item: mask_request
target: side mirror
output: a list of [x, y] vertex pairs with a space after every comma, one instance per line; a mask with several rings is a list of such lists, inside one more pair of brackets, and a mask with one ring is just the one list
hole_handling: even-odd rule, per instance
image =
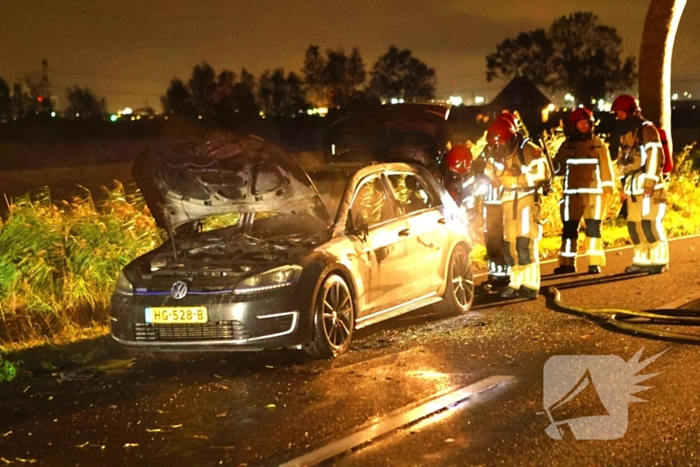
[[359, 237], [362, 241], [366, 241], [368, 234], [368, 226], [361, 213], [357, 213], [354, 217], [352, 210], [349, 209], [346, 224], [346, 228], [345, 230], [346, 234], [355, 235]]

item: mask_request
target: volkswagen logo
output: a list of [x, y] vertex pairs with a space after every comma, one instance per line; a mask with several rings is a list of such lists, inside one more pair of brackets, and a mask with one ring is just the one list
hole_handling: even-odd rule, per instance
[[186, 283], [182, 281], [176, 281], [171, 288], [171, 296], [175, 299], [180, 299], [184, 298], [187, 294], [188, 288]]

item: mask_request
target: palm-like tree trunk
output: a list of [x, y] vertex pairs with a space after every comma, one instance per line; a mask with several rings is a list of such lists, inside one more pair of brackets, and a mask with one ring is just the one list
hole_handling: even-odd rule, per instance
[[640, 101], [645, 117], [666, 130], [669, 138], [669, 148], [672, 152], [671, 133], [671, 66], [673, 47], [678, 26], [687, 0], [651, 0], [645, 21], [640, 52], [639, 67], [639, 89]]

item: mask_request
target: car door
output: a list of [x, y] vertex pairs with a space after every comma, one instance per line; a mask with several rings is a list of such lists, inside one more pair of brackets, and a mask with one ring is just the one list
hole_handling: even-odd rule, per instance
[[443, 282], [442, 261], [444, 255], [449, 233], [444, 227], [446, 221], [442, 213], [440, 198], [436, 192], [415, 172], [393, 172], [386, 175], [397, 202], [399, 215], [405, 218], [408, 225], [409, 232], [406, 238], [409, 255], [416, 279], [412, 282], [411, 296], [420, 297], [437, 291]]
[[375, 313], [402, 302], [405, 296], [403, 292], [404, 285], [412, 280], [414, 270], [406, 259], [407, 255], [407, 224], [405, 219], [398, 216], [394, 200], [384, 178], [378, 173], [367, 177], [358, 184], [350, 204], [349, 215], [352, 226], [351, 231], [360, 232], [352, 237], [358, 260], [358, 268], [365, 279], [365, 292], [364, 297], [365, 309], [359, 316]]

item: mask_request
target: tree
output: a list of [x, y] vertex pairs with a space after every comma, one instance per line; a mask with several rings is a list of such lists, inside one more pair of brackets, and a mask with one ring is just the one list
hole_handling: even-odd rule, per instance
[[12, 108], [11, 93], [10, 88], [6, 81], [0, 76], [0, 121], [4, 120], [8, 120], [12, 118]]
[[195, 66], [192, 72], [192, 75], [188, 83], [188, 89], [191, 95], [191, 100], [195, 110], [201, 115], [206, 116], [211, 116], [215, 113], [214, 104], [216, 103], [217, 91], [217, 84], [215, 80], [216, 75], [212, 67], [206, 61]]
[[495, 78], [512, 78], [516, 76], [525, 76], [534, 83], [546, 87], [550, 87], [552, 83], [548, 64], [553, 54], [553, 46], [544, 29], [537, 29], [529, 32], [521, 32], [515, 39], [508, 39], [497, 45], [497, 51], [487, 57], [487, 80], [491, 81]]
[[305, 54], [304, 65], [302, 69], [303, 80], [307, 87], [307, 97], [312, 104], [316, 107], [329, 107], [329, 99], [327, 93], [324, 71], [326, 67], [326, 61], [320, 53], [319, 47], [315, 45], [311, 45], [307, 50]]
[[233, 93], [238, 113], [248, 116], [256, 115], [259, 113], [260, 109], [255, 97], [256, 82], [255, 77], [244, 68], [242, 67], [239, 80], [234, 86]]
[[352, 53], [348, 56], [342, 48], [335, 50], [328, 49], [325, 57], [321, 56], [318, 46], [312, 45], [307, 50], [302, 71], [307, 91], [307, 97], [312, 104], [317, 107], [348, 107], [361, 96], [360, 86], [366, 81], [366, 73], [363, 60], [358, 48], [353, 48]]
[[634, 56], [621, 59], [622, 41], [615, 28], [600, 24], [598, 17], [589, 12], [578, 12], [573, 14], [556, 19], [547, 31], [535, 30], [518, 35], [515, 39], [507, 39], [497, 46], [496, 52], [487, 57], [487, 80], [498, 78], [510, 79], [516, 76], [525, 76], [535, 84], [553, 91], [565, 90], [574, 95], [578, 102], [588, 107], [592, 106], [593, 102], [605, 97], [615, 91], [631, 87], [636, 79], [636, 65]]
[[309, 107], [304, 98], [301, 79], [295, 73], [291, 72], [286, 76], [283, 68], [277, 68], [272, 73], [268, 70], [263, 73], [259, 80], [258, 94], [260, 105], [266, 115], [296, 115], [300, 110], [304, 110]]
[[386, 100], [394, 98], [412, 101], [434, 99], [436, 86], [436, 74], [434, 69], [429, 67], [423, 62], [412, 56], [412, 52], [407, 49], [400, 50], [392, 45], [386, 54], [380, 56], [372, 69], [369, 91], [378, 98]]
[[239, 76], [229, 70], [223, 70], [217, 75], [212, 67], [204, 61], [194, 67], [190, 78], [186, 84], [182, 80], [175, 78], [171, 81], [165, 95], [161, 97], [161, 103], [166, 113], [174, 113], [190, 117], [204, 116], [217, 118], [221, 120], [228, 120], [236, 114], [247, 115], [257, 115], [259, 110], [255, 97], [255, 77], [243, 68]]
[[666, 129], [669, 140], [669, 148], [672, 152], [671, 133], [671, 106], [670, 101], [671, 87], [671, 61], [676, 32], [684, 9], [686, 4], [686, 0], [656, 0], [651, 2], [645, 20], [640, 52], [639, 93], [641, 106], [644, 110], [644, 115], [656, 124]]
[[161, 103], [165, 113], [174, 113], [187, 116], [192, 116], [196, 113], [194, 107], [192, 104], [192, 97], [188, 88], [182, 80], [175, 78], [170, 83], [166, 95], [161, 97]]
[[94, 92], [87, 87], [81, 88], [77, 86], [66, 89], [66, 97], [68, 102], [68, 106], [66, 112], [69, 116], [73, 116], [81, 118], [91, 118], [104, 117], [107, 113], [107, 105], [105, 97], [98, 98]]
[[37, 101], [30, 96], [30, 92], [20, 81], [12, 85], [11, 105], [13, 114], [15, 118], [26, 118], [31, 114], [35, 114], [38, 110]]

